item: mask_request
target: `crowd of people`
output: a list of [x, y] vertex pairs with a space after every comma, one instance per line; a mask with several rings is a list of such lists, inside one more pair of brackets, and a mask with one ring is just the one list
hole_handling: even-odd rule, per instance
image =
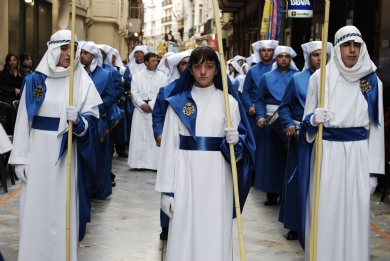
[[[276, 40], [261, 40], [252, 44], [253, 54], [248, 58], [238, 55], [226, 62], [227, 70], [222, 72], [219, 55], [211, 47], [203, 46], [177, 53], [167, 53], [161, 60], [145, 46], [136, 46], [129, 56], [129, 63], [124, 65], [118, 51], [111, 46], [76, 40], [74, 66], [75, 91], [73, 105], [69, 105], [70, 53], [71, 31], [61, 30], [52, 35], [46, 53], [33, 73], [31, 55], [9, 53], [0, 81], [0, 100], [10, 105], [16, 100], [20, 100], [14, 133], [14, 141], [9, 163], [15, 166], [15, 173], [22, 182], [20, 205], [19, 260], [55, 260], [65, 258], [65, 203], [68, 121], [73, 121], [73, 146], [71, 222], [71, 260], [77, 260], [77, 242], [83, 239], [90, 216], [90, 198], [105, 199], [116, 185], [111, 169], [114, 150], [121, 157], [127, 158], [130, 169], [147, 169], [157, 171], [155, 190], [161, 193], [160, 218], [162, 231], [159, 239], [168, 239], [166, 260], [232, 260], [232, 219], [235, 215], [229, 145], [233, 144], [236, 158], [241, 212], [251, 186], [266, 193], [265, 206], [281, 205], [278, 219], [287, 230], [286, 240], [298, 240], [309, 258], [309, 246], [314, 168], [316, 151], [314, 145], [319, 123], [324, 125], [322, 155], [317, 260], [369, 260], [370, 246], [369, 221], [369, 200], [377, 185], [377, 177], [385, 173], [383, 87], [375, 73], [376, 67], [371, 61], [361, 34], [355, 26], [345, 26], [336, 33], [334, 45], [328, 42], [326, 50], [322, 50], [322, 42], [316, 41], [301, 44], [305, 62], [303, 70], [299, 70], [292, 59], [298, 55], [291, 47], [279, 45]], [[320, 68], [322, 51], [327, 53], [325, 107], [319, 109]], [[222, 86], [222, 77], [227, 77], [232, 127], [228, 128]]]

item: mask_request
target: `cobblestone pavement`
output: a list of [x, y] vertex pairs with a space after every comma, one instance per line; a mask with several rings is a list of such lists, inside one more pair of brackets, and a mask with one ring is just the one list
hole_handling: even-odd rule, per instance
[[[154, 191], [156, 172], [147, 170], [141, 171], [129, 170], [126, 159], [114, 157], [113, 166], [113, 171], [116, 175], [117, 186], [113, 190], [113, 194], [105, 200], [92, 200], [92, 222], [87, 225], [87, 233], [79, 248], [79, 261], [104, 261], [108, 260], [123, 261], [141, 260], [150, 261], [158, 261], [163, 260], [164, 243], [159, 238], [160, 229], [159, 224], [159, 203], [160, 195]], [[304, 260], [304, 254], [297, 241], [288, 241], [283, 237], [287, 232], [277, 220], [279, 210], [278, 206], [264, 207], [265, 194], [252, 188], [249, 195], [242, 217], [245, 242], [248, 261], [267, 260], [273, 261]], [[17, 261], [18, 233], [19, 194], [20, 180], [13, 186], [9, 186], [9, 194], [4, 194], [0, 187], [0, 250], [7, 261]], [[390, 260], [390, 207], [390, 198], [385, 202], [378, 203], [380, 194], [373, 194], [371, 204], [371, 220], [377, 230], [371, 228], [371, 260], [379, 261], [384, 260]], [[237, 236], [236, 222], [234, 219], [234, 260], [239, 260], [239, 252]], [[380, 230], [382, 234], [376, 231]]]

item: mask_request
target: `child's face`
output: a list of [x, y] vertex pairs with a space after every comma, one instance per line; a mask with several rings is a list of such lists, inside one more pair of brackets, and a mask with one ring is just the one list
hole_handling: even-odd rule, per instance
[[205, 88], [210, 86], [213, 85], [213, 79], [216, 74], [217, 74], [218, 70], [214, 61], [203, 61], [205, 62], [201, 63], [192, 64], [190, 71], [193, 76], [194, 76], [195, 80], [194, 86], [198, 87]]

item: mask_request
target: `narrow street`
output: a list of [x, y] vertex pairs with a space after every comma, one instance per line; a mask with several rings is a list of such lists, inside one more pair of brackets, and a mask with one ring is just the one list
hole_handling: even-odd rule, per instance
[[[92, 200], [92, 221], [87, 226], [87, 233], [79, 248], [79, 261], [86, 261], [107, 260], [124, 261], [140, 260], [151, 261], [158, 261], [163, 260], [164, 243], [159, 238], [160, 231], [159, 220], [159, 213], [160, 195], [154, 191], [156, 172], [152, 171], [130, 171], [127, 165], [127, 159], [119, 158], [115, 156], [113, 162], [113, 171], [116, 175], [117, 186], [113, 190], [113, 194], [104, 201]], [[298, 261], [304, 260], [304, 253], [297, 241], [288, 241], [283, 237], [287, 232], [277, 220], [280, 206], [265, 207], [263, 204], [265, 199], [265, 193], [252, 189], [247, 200], [242, 217], [247, 257], [248, 261], [262, 260], [279, 261]], [[0, 187], [0, 249], [6, 261], [17, 261], [18, 238], [19, 188], [20, 180], [13, 187], [9, 180], [9, 193], [5, 195]], [[385, 202], [378, 203], [381, 194], [373, 194], [371, 202], [371, 220], [373, 224], [371, 228], [371, 260], [379, 261], [390, 260], [390, 199], [387, 197]], [[234, 260], [239, 260], [239, 253], [236, 224], [234, 219]]]

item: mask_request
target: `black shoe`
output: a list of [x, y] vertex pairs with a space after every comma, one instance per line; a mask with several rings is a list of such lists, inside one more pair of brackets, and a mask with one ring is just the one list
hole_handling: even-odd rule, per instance
[[268, 197], [264, 203], [265, 206], [269, 206], [278, 205], [279, 203], [277, 199], [268, 199]]
[[117, 153], [119, 157], [128, 158], [128, 153], [124, 151], [125, 152], [117, 152]]
[[298, 238], [298, 232], [296, 231], [290, 230], [287, 234], [285, 238], [288, 240], [297, 240]]
[[116, 187], [116, 182], [114, 181], [110, 182], [112, 183], [112, 187]]
[[163, 231], [163, 232], [160, 233], [160, 240], [167, 240], [168, 236], [168, 234], [167, 233]]

